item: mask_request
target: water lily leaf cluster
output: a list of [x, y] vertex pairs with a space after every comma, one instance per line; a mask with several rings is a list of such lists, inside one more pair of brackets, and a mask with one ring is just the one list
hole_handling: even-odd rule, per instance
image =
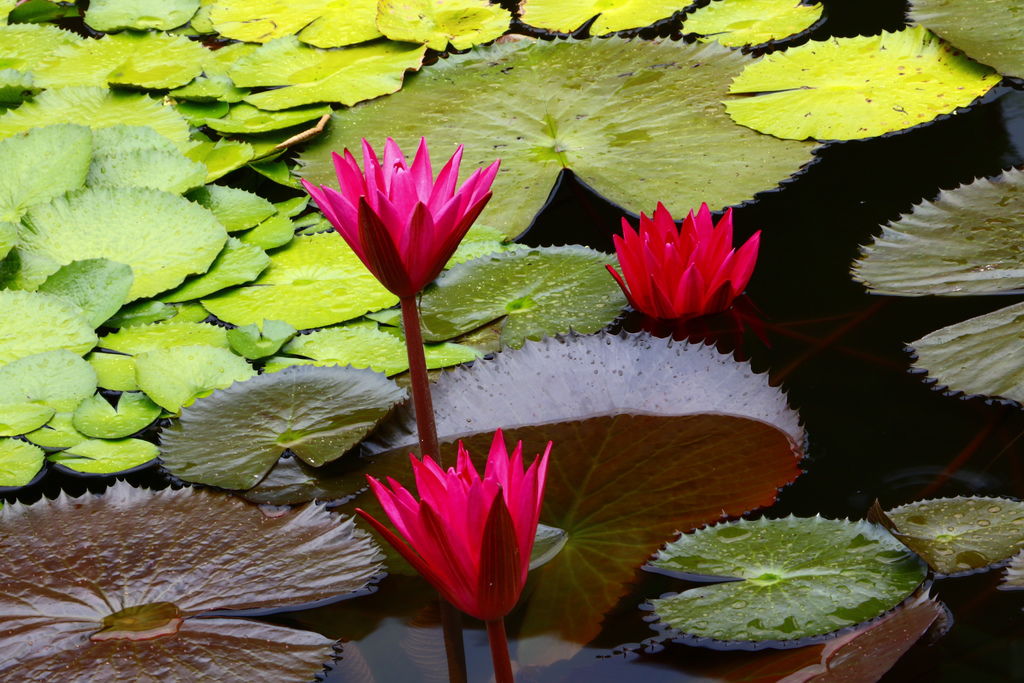
[[683, 24], [683, 33], [696, 33], [702, 42], [714, 41], [729, 47], [751, 46], [780, 41], [808, 31], [820, 23], [824, 9], [820, 3], [805, 4], [796, 0], [715, 0], [686, 15]]
[[1024, 49], [1019, 38], [1024, 28], [1024, 3], [1019, 0], [1007, 0], [995, 3], [978, 3], [967, 0], [915, 0], [911, 3], [909, 16], [914, 21], [931, 30], [974, 59], [990, 66], [1009, 77], [1024, 78]]
[[101, 495], [74, 499], [65, 495], [31, 505], [9, 504], [0, 513], [2, 560], [0, 564], [0, 642], [6, 655], [0, 663], [0, 673], [26, 681], [46, 681], [56, 676], [111, 681], [139, 681], [138, 660], [143, 660], [167, 681], [193, 680], [196, 670], [223, 680], [239, 680], [239, 676], [298, 682], [311, 680], [332, 656], [335, 643], [319, 634], [237, 617], [194, 618], [212, 610], [281, 609], [361, 591], [380, 571], [380, 555], [373, 541], [351, 523], [314, 506], [270, 517], [251, 505], [222, 494], [189, 490], [144, 491], [121, 483]]
[[593, 19], [588, 32], [595, 37], [624, 30], [640, 28], [674, 16], [678, 12], [686, 7], [687, 3], [676, 0], [627, 0], [609, 3], [592, 0], [520, 0], [518, 9], [520, 18], [526, 25], [561, 33], [572, 33]]

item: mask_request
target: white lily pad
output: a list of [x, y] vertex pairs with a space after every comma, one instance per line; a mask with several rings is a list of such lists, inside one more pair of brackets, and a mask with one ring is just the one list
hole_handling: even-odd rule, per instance
[[112, 405], [99, 393], [83, 400], [73, 412], [73, 425], [81, 433], [91, 437], [103, 439], [118, 439], [130, 436], [147, 427], [161, 415], [162, 409], [142, 393], [124, 392], [118, 398], [116, 406]]
[[43, 451], [34, 445], [19, 440], [4, 438], [0, 438], [0, 488], [20, 488], [32, 483], [42, 471], [45, 461], [45, 455]]
[[197, 399], [208, 395], [217, 389], [226, 388], [235, 382], [248, 379], [256, 374], [255, 370], [242, 358], [227, 350], [205, 345], [188, 345], [162, 349], [156, 349], [139, 354], [135, 358], [136, 381], [140, 389], [157, 404], [172, 413], [176, 413], [183, 407], [190, 405]]
[[509, 29], [511, 14], [505, 9], [486, 0], [379, 0], [376, 23], [378, 30], [391, 40], [425, 44], [433, 50], [444, 51], [450, 44], [453, 48], [461, 50], [496, 39]]
[[37, 291], [62, 297], [81, 309], [84, 317], [94, 328], [98, 327], [116, 313], [127, 300], [133, 281], [132, 269], [127, 265], [102, 258], [71, 261], [53, 273], [38, 287]]
[[181, 302], [199, 299], [232, 286], [243, 284], [255, 280], [270, 263], [270, 259], [262, 249], [254, 245], [244, 243], [233, 237], [228, 239], [223, 249], [206, 273], [191, 278], [174, 290], [160, 296], [160, 300], [166, 302]]
[[703, 41], [714, 41], [726, 46], [735, 47], [758, 45], [783, 39], [799, 34], [815, 26], [822, 18], [823, 4], [805, 4], [799, 0], [715, 0], [685, 17], [682, 29], [684, 33], [698, 33]]
[[677, 0], [619, 0], [612, 2], [589, 0], [520, 0], [519, 9], [520, 17], [524, 23], [535, 27], [563, 33], [570, 33], [580, 28], [592, 18], [597, 17], [590, 29], [591, 35], [601, 35], [629, 29], [640, 28], [671, 17], [677, 12], [685, 8], [686, 4]]
[[237, 325], [260, 323], [265, 319], [282, 320], [299, 329], [322, 327], [357, 317], [369, 311], [393, 306], [398, 301], [395, 296], [383, 288], [339, 236], [331, 234], [296, 237], [285, 247], [271, 255], [271, 264], [254, 283], [202, 300], [203, 306], [221, 320]]
[[83, 355], [94, 347], [97, 340], [92, 327], [84, 318], [82, 310], [60, 297], [43, 293], [12, 290], [0, 290], [0, 366], [24, 357], [56, 349], [66, 349], [78, 355]]
[[1024, 49], [1019, 37], [1024, 29], [1024, 4], [1019, 0], [1002, 0], [998, 2], [973, 2], [962, 0], [913, 0], [910, 4], [910, 18], [934, 32], [973, 58], [995, 68], [1006, 75], [1024, 79]]
[[[93, 136], [85, 126], [62, 124], [32, 129], [0, 141], [0, 156], [4, 161], [4, 172], [0, 177], [0, 220], [16, 222], [30, 206], [47, 201], [82, 186], [89, 168]], [[0, 258], [7, 253], [0, 247]]]
[[126, 29], [146, 30], [155, 29], [166, 31], [186, 24], [200, 7], [200, 0], [91, 0], [84, 16], [85, 24], [98, 31], [110, 32]]
[[86, 439], [64, 450], [47, 456], [48, 460], [56, 465], [80, 474], [89, 475], [111, 475], [142, 467], [148, 464], [154, 464], [159, 452], [158, 447], [150, 442], [139, 439], [120, 439], [116, 440], [96, 439]]

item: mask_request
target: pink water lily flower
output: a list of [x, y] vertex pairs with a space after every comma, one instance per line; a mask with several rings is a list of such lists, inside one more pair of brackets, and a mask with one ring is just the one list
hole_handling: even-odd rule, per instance
[[494, 435], [483, 477], [479, 475], [460, 441], [456, 467], [444, 471], [429, 455], [421, 459], [410, 456], [420, 500], [391, 477], [386, 485], [368, 475], [368, 482], [397, 531], [397, 535], [363, 510], [356, 509], [390, 544], [450, 602], [463, 612], [487, 622], [499, 620], [514, 608], [525, 583], [540, 513], [551, 445], [524, 470], [521, 441], [509, 457], [501, 430]]
[[742, 293], [752, 275], [759, 247], [760, 230], [738, 249], [733, 248], [732, 210], [728, 209], [715, 226], [707, 204], [702, 204], [697, 214], [690, 212], [681, 227], [677, 228], [668, 210], [659, 202], [652, 218], [641, 213], [639, 230], [635, 231], [626, 219], [622, 219], [623, 235], [613, 237], [622, 275], [609, 265], [608, 270], [617, 281], [633, 308], [651, 317], [669, 320], [689, 318], [724, 311]]
[[393, 139], [387, 138], [381, 162], [369, 143], [363, 139], [363, 170], [348, 149], [342, 155], [331, 153], [341, 191], [301, 181], [320, 209], [365, 265], [388, 290], [400, 297], [413, 296], [436, 278], [491, 197], [490, 188], [499, 167], [499, 160], [484, 169], [478, 169], [458, 188], [457, 183], [463, 149], [461, 145], [434, 179], [427, 143], [422, 138], [411, 165], [407, 164], [400, 148]]

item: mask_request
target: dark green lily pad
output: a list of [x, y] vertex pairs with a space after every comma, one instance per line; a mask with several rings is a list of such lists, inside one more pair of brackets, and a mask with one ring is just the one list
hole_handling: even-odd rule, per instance
[[[89, 168], [92, 137], [89, 129], [83, 126], [62, 124], [36, 128], [0, 141], [0, 158], [4, 158], [4, 172], [0, 177], [0, 220], [17, 222], [30, 206], [47, 201], [82, 186]], [[6, 254], [6, 250], [0, 248], [0, 257]]]
[[1024, 220], [1024, 171], [1012, 169], [996, 177], [976, 180], [953, 190], [942, 190], [934, 201], [924, 201], [896, 221], [885, 226], [881, 235], [863, 249], [862, 256], [854, 266], [854, 277], [875, 293], [908, 296], [935, 295], [969, 295], [1024, 291], [1024, 270], [1018, 255], [1024, 244], [1019, 226]]
[[724, 580], [650, 601], [661, 624], [675, 634], [744, 646], [752, 642], [766, 646], [825, 634], [877, 617], [906, 599], [926, 578], [923, 563], [880, 527], [864, 522], [790, 517], [782, 519], [741, 520], [713, 526], [684, 535], [668, 544], [649, 565], [651, 569]]
[[282, 321], [270, 320], [264, 320], [262, 325], [252, 324], [232, 329], [227, 332], [227, 338], [233, 351], [246, 358], [253, 360], [264, 358], [275, 353], [296, 334], [297, 330], [289, 324]]
[[60, 297], [45, 293], [10, 290], [0, 290], [0, 366], [23, 357], [57, 349], [66, 349], [78, 355], [83, 355], [96, 345], [96, 337], [91, 326], [85, 319], [82, 310]]
[[59, 296], [80, 308], [84, 317], [95, 329], [117, 312], [127, 300], [133, 281], [132, 269], [128, 265], [101, 258], [73, 261], [61, 267], [40, 284], [37, 291]]
[[614, 257], [579, 246], [567, 246], [521, 250], [482, 257], [453, 267], [442, 274], [422, 296], [420, 306], [425, 339], [431, 341], [448, 340], [501, 318], [505, 319], [501, 338], [502, 344], [518, 347], [527, 339], [536, 339], [573, 330], [582, 333], [596, 332], [615, 319], [627, 303], [615, 281], [608, 276], [605, 264], [614, 261]]
[[287, 608], [361, 591], [380, 572], [379, 554], [371, 540], [351, 523], [315, 506], [267, 517], [259, 508], [222, 494], [188, 489], [151, 492], [117, 483], [102, 496], [62, 497], [26, 506], [17, 503], [5, 506], [0, 516], [0, 646], [9, 656], [0, 661], [0, 676], [33, 683], [58, 679], [136, 683], [159, 671], [161, 682], [182, 683], [195, 680], [197, 670], [215, 680], [270, 680], [283, 683], [304, 683], [316, 677], [332, 654], [333, 642], [318, 634], [236, 618], [193, 618], [206, 611]]
[[139, 468], [148, 464], [154, 464], [159, 452], [157, 446], [150, 442], [139, 439], [120, 439], [116, 440], [96, 439], [85, 439], [66, 449], [47, 456], [48, 460], [56, 465], [80, 474], [105, 476]]
[[1008, 559], [1024, 548], [1024, 503], [1008, 498], [973, 497], [950, 498], [918, 501], [884, 512], [876, 505], [872, 510], [871, 519], [889, 529], [893, 536], [920, 556], [939, 575], [953, 575], [983, 570]]
[[135, 358], [135, 374], [138, 387], [157, 404], [172, 413], [176, 413], [183, 407], [190, 405], [197, 399], [211, 394], [214, 390], [227, 388], [235, 382], [248, 379], [256, 374], [255, 370], [242, 358], [224, 349], [205, 345], [187, 345], [155, 349], [138, 354]]
[[274, 205], [264, 198], [245, 190], [219, 185], [209, 185], [190, 192], [188, 198], [210, 210], [224, 226], [227, 231], [231, 233], [251, 228], [276, 212]]
[[0, 438], [0, 489], [7, 488], [18, 488], [23, 487], [33, 482], [41, 472], [45, 463], [44, 452], [36, 446], [16, 439]]
[[143, 394], [134, 392], [124, 392], [118, 398], [116, 407], [112, 405], [102, 396], [97, 394], [83, 400], [73, 412], [73, 425], [81, 433], [91, 437], [105, 439], [118, 439], [130, 436], [140, 431], [158, 419], [163, 410]]
[[[329, 152], [359, 148], [361, 137], [377, 142], [393, 136], [403, 148], [414, 149], [422, 135], [440, 155], [450, 154], [459, 143], [466, 143], [463, 168], [472, 169], [501, 157], [502, 165], [493, 187], [494, 195], [479, 220], [513, 237], [522, 233], [545, 203], [562, 170], [569, 169], [601, 195], [630, 212], [650, 211], [662, 200], [677, 217], [706, 201], [713, 210], [751, 200], [757, 193], [770, 190], [811, 160], [813, 145], [760, 136], [731, 122], [722, 105], [729, 83], [751, 60], [726, 48], [677, 43], [594, 39], [583, 41], [517, 41], [480, 48], [442, 60], [424, 70], [395, 95], [335, 112], [330, 128], [300, 156], [300, 173], [313, 183], [336, 183]], [[686, 163], [666, 164], [664, 159], [687, 159]]]
[[163, 432], [161, 439], [162, 460], [165, 468], [180, 479], [231, 489], [247, 489], [260, 482], [287, 449], [308, 464], [317, 467], [338, 458], [358, 442], [406, 393], [381, 374], [363, 369], [299, 367], [260, 376], [215, 393], [183, 412], [181, 420]]
[[322, 105], [313, 105], [278, 111], [266, 111], [242, 102], [231, 107], [230, 111], [222, 118], [208, 119], [206, 125], [220, 133], [233, 134], [249, 134], [281, 129], [318, 119], [323, 115], [331, 112], [331, 107]]
[[230, 237], [222, 250], [206, 272], [188, 279], [177, 288], [159, 297], [161, 301], [170, 303], [195, 300], [223, 290], [229, 287], [250, 282], [256, 279], [270, 263], [270, 259], [260, 247], [245, 243], [234, 237]]
[[1024, 29], [1024, 4], [1019, 0], [1005, 0], [993, 3], [988, 2], [980, 3], [961, 0], [913, 0], [910, 4], [910, 18], [939, 35], [973, 58], [995, 68], [1003, 74], [1024, 79], [1024, 49], [1019, 37]]
[[129, 29], [145, 30], [150, 29], [169, 30], [187, 23], [200, 7], [200, 0], [91, 0], [84, 17], [85, 23], [95, 30], [107, 32]]

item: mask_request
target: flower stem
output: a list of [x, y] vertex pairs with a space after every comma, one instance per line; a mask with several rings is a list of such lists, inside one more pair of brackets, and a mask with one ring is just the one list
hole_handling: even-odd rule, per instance
[[[429, 454], [441, 463], [438, 441], [428, 378], [416, 296], [400, 298], [413, 400], [421, 456]], [[439, 596], [440, 611], [450, 683], [467, 683], [467, 671], [461, 620], [461, 614], [443, 598]]]
[[496, 683], [514, 683], [514, 679], [509, 655], [507, 638], [503, 619], [499, 618], [486, 623]]

